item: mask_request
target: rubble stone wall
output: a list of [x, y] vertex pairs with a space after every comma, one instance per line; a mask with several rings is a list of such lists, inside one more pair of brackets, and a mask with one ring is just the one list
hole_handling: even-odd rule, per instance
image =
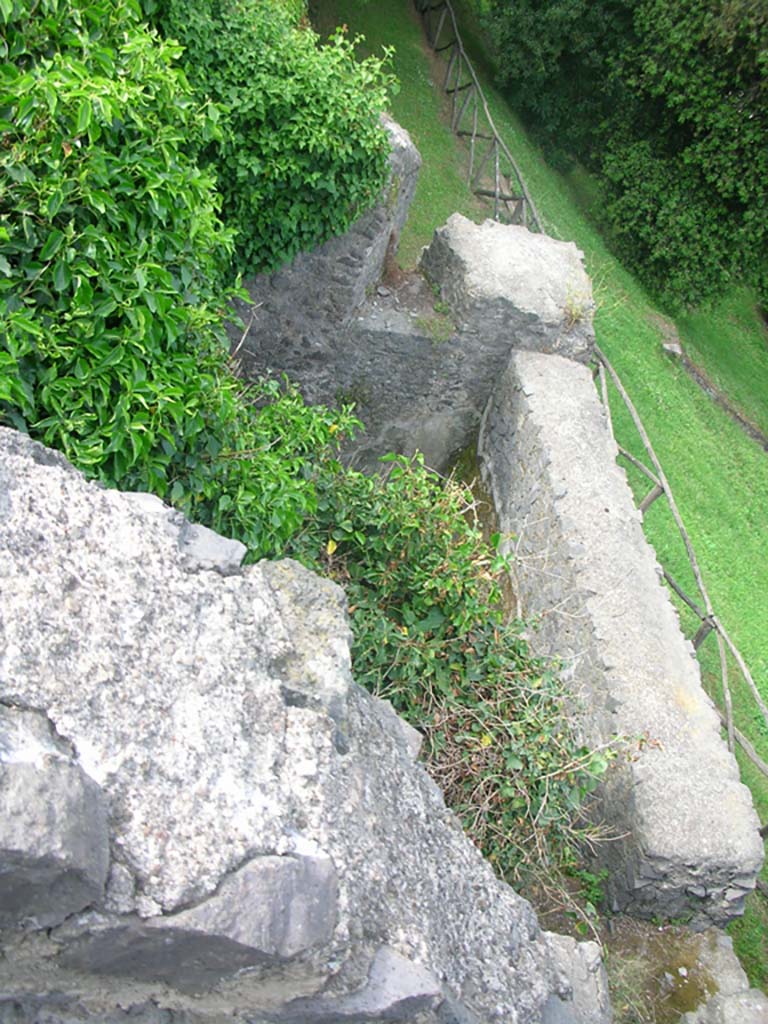
[[[377, 204], [355, 221], [345, 233], [310, 251], [298, 254], [290, 263], [274, 272], [247, 279], [244, 283], [255, 306], [263, 311], [259, 321], [264, 322], [283, 313], [301, 309], [309, 322], [322, 322], [338, 326], [347, 322], [370, 295], [380, 280], [389, 254], [394, 254], [415, 192], [421, 159], [407, 132], [385, 115], [383, 121], [391, 146], [388, 181]], [[237, 310], [248, 323], [253, 307], [238, 302]], [[233, 341], [237, 335], [237, 328], [232, 328]]]

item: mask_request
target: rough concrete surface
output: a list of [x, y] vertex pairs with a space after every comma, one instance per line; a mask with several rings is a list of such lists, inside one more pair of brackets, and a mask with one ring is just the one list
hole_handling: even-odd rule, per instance
[[583, 361], [589, 360], [594, 343], [592, 286], [583, 264], [583, 255], [572, 242], [563, 242], [516, 225], [505, 225], [489, 219], [479, 226], [456, 212], [435, 233], [432, 243], [422, 254], [421, 267], [450, 309], [464, 335], [481, 335], [486, 340], [500, 334], [513, 338], [513, 348], [554, 353]]
[[[181, 515], [143, 496], [125, 495], [87, 483], [62, 457], [8, 429], [0, 429], [0, 795], [0, 871], [5, 915], [0, 932], [0, 1022], [135, 1021], [142, 1024], [410, 1021], [414, 1024], [535, 1024], [554, 997], [569, 1024], [591, 1021], [572, 998], [571, 963], [541, 930], [529, 905], [494, 877], [414, 758], [415, 738], [387, 705], [358, 689], [350, 674], [349, 633], [342, 590], [288, 561], [232, 568], [237, 549], [218, 541], [189, 552], [189, 527]], [[40, 879], [51, 882], [51, 906], [40, 900]], [[57, 878], [68, 880], [58, 900]]]
[[593, 745], [624, 736], [624, 756], [601, 790], [601, 812], [622, 839], [601, 846], [599, 855], [612, 867], [609, 888], [615, 906], [638, 916], [688, 917], [695, 923], [724, 923], [742, 912], [745, 897], [752, 889], [764, 855], [749, 791], [740, 782], [736, 762], [721, 739], [718, 716], [704, 692], [691, 645], [685, 641], [633, 502], [588, 369], [558, 356], [517, 351], [489, 406], [480, 438], [481, 461], [509, 547], [515, 552], [514, 584], [525, 616], [537, 623], [530, 639], [538, 652], [561, 660], [561, 671], [582, 710], [580, 718], [585, 736]]

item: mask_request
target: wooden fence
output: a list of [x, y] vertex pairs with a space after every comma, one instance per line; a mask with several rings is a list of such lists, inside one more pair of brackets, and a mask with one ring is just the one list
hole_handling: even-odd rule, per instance
[[[768, 709], [741, 654], [715, 613], [705, 585], [692, 543], [686, 530], [669, 484], [640, 418], [618, 375], [600, 349], [596, 348], [597, 367], [603, 404], [612, 434], [613, 430], [608, 395], [608, 378], [610, 378], [629, 413], [642, 441], [650, 467], [619, 445], [619, 455], [642, 473], [649, 480], [649, 490], [638, 506], [642, 515], [660, 497], [665, 497], [684, 545], [698, 592], [698, 598], [691, 597], [667, 571], [663, 570], [665, 580], [676, 594], [698, 618], [699, 625], [691, 640], [696, 651], [709, 634], [715, 631], [719, 653], [723, 709], [720, 714], [728, 735], [729, 750], [733, 751], [737, 742], [748, 758], [763, 775], [768, 779], [768, 765], [760, 758], [752, 744], [734, 725], [731, 692], [728, 676], [727, 651], [731, 654], [768, 728]], [[768, 825], [761, 833], [768, 834]]]
[[[468, 183], [476, 195], [494, 199], [494, 219], [501, 220], [503, 214], [509, 222], [522, 224], [543, 233], [542, 221], [530, 196], [516, 161], [497, 130], [474, 68], [466, 52], [459, 33], [455, 12], [449, 0], [415, 0], [429, 44], [434, 52], [447, 55], [447, 66], [442, 89], [451, 97], [451, 129], [458, 137], [468, 140], [469, 152]], [[482, 186], [487, 168], [492, 187]]]

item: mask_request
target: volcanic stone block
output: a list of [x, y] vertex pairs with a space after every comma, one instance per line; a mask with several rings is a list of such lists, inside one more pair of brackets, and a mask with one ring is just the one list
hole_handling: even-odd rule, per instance
[[[43, 812], [56, 827], [23, 856], [46, 855], [59, 835], [58, 860], [77, 865], [91, 888], [63, 905], [54, 896], [51, 929], [32, 936], [7, 927], [0, 932], [0, 1023], [119, 1021], [125, 1008], [135, 1024], [262, 1024], [310, 1009], [323, 1020], [479, 1024], [501, 1020], [537, 1024], [553, 989], [562, 990], [559, 966], [529, 904], [500, 882], [446, 808], [439, 790], [413, 758], [416, 739], [388, 705], [356, 687], [351, 673], [349, 624], [342, 589], [288, 560], [238, 568], [214, 558], [207, 567], [184, 550], [185, 520], [162, 503], [102, 489], [24, 435], [0, 427], [0, 693], [5, 706], [37, 710], [33, 737], [4, 743], [4, 779], [24, 771], [23, 797], [6, 784], [16, 819], [25, 825], [6, 847], [16, 849]], [[106, 854], [98, 786], [109, 801], [110, 866], [105, 888]], [[78, 845], [86, 809], [95, 817], [87, 847], [93, 866]], [[30, 800], [30, 772], [40, 784]], [[588, 1024], [573, 1013], [569, 1024]]]
[[696, 924], [722, 924], [742, 912], [745, 895], [753, 888], [764, 856], [758, 821], [748, 789], [740, 783], [737, 764], [721, 738], [719, 718], [703, 688], [692, 646], [684, 638], [623, 473], [616, 464], [617, 451], [588, 369], [559, 356], [515, 352], [486, 412], [480, 442], [481, 461], [510, 550], [514, 546], [513, 585], [521, 604], [521, 615], [538, 623], [530, 636], [537, 653], [560, 660], [562, 676], [572, 692], [582, 732], [590, 744], [610, 743], [615, 736], [625, 737], [625, 755], [601, 788], [600, 811], [620, 839], [601, 845], [598, 852], [611, 869], [609, 888], [615, 907], [644, 917], [689, 918]]
[[338, 884], [333, 864], [326, 856], [267, 856], [255, 858], [224, 879], [216, 893], [196, 906], [176, 914], [142, 921], [136, 919], [97, 929], [72, 942], [59, 960], [63, 966], [86, 972], [129, 977], [147, 981], [162, 981], [186, 992], [202, 992], [242, 968], [289, 959], [331, 939], [337, 919]]
[[594, 345], [593, 315], [594, 309], [591, 282], [583, 267], [583, 255], [572, 242], [563, 242], [516, 225], [505, 225], [488, 219], [479, 226], [459, 214], [453, 214], [444, 226], [436, 230], [430, 246], [422, 253], [421, 267], [457, 320], [464, 335], [477, 334], [487, 343], [494, 337], [508, 337], [515, 348], [558, 354], [582, 361], [588, 361]]
[[73, 762], [65, 744], [53, 735], [50, 724], [42, 714], [0, 706], [0, 927], [20, 926], [42, 929], [62, 922], [66, 917], [103, 898], [109, 858], [106, 802], [99, 786]]
[[342, 998], [302, 999], [289, 1004], [277, 1019], [282, 1024], [360, 1024], [370, 1022], [411, 1020], [412, 1016], [438, 1007], [443, 1001], [442, 985], [429, 971], [409, 961], [390, 947], [382, 947], [375, 956], [365, 985], [358, 991]]

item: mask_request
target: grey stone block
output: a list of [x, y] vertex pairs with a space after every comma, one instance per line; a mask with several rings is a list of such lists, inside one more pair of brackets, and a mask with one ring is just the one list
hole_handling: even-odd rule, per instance
[[255, 858], [224, 879], [216, 894], [197, 906], [154, 924], [161, 928], [221, 935], [273, 957], [287, 959], [331, 940], [338, 919], [338, 879], [331, 859], [319, 852], [313, 855], [290, 854]]
[[137, 920], [88, 931], [82, 938], [73, 940], [60, 958], [61, 965], [87, 973], [123, 976], [146, 981], [162, 981], [182, 991], [197, 993], [206, 991], [222, 979], [250, 966], [286, 960], [331, 940], [338, 917], [338, 882], [332, 862], [325, 856], [288, 855], [258, 857], [225, 878], [215, 894], [196, 906], [172, 915], [141, 921]]
[[379, 698], [375, 698], [382, 708], [386, 709], [386, 713], [390, 714], [399, 727], [401, 735], [410, 756], [414, 761], [418, 758], [423, 742], [423, 737], [421, 733], [402, 719], [398, 717], [390, 701]]
[[700, 935], [697, 963], [710, 980], [716, 992], [695, 1010], [683, 1015], [681, 1024], [768, 1024], [768, 996], [759, 990], [750, 988], [749, 981], [733, 950], [732, 939], [720, 932], [712, 929]]
[[659, 576], [659, 567], [647, 543], [623, 473], [616, 464], [617, 452], [588, 369], [556, 355], [515, 352], [486, 413], [480, 441], [481, 460], [504, 532], [515, 535], [514, 585], [525, 617], [539, 619], [530, 639], [538, 654], [561, 660], [561, 673], [573, 695], [582, 733], [589, 744], [609, 743], [614, 736], [626, 737], [625, 755], [601, 788], [597, 812], [625, 839], [604, 844], [597, 853], [611, 869], [609, 889], [615, 907], [643, 916], [688, 917], [696, 924], [723, 923], [742, 912], [745, 894], [753, 887], [764, 855], [749, 791], [740, 783], [736, 762], [722, 741], [718, 717], [701, 686], [699, 670]]
[[175, 538], [183, 557], [184, 565], [193, 571], [200, 570], [214, 570], [224, 575], [228, 575], [239, 571], [247, 550], [246, 546], [239, 541], [227, 538], [200, 524], [191, 524], [158, 497], [147, 492], [130, 492], [125, 495], [126, 500], [132, 502], [143, 511], [155, 516], [166, 525], [169, 535]]
[[0, 927], [47, 928], [103, 898], [109, 859], [107, 808], [100, 787], [72, 762], [71, 750], [55, 735], [44, 715], [0, 705]]
[[444, 1001], [441, 986], [428, 969], [407, 959], [390, 947], [383, 947], [376, 953], [366, 983], [359, 991], [340, 998], [326, 997], [318, 999], [298, 1000], [288, 1005], [275, 1020], [282, 1024], [363, 1024], [367, 1022], [382, 1024], [387, 1021], [406, 1021], [413, 1015], [434, 1009]]
[[225, 575], [238, 572], [247, 551], [246, 545], [239, 541], [224, 537], [207, 527], [197, 524], [193, 525], [186, 523], [180, 532], [180, 546], [185, 563], [191, 567], [201, 569], [213, 569]]
[[598, 945], [592, 941], [578, 942], [571, 937], [548, 932], [547, 938], [551, 946], [555, 960], [563, 975], [563, 985], [561, 989], [552, 993], [543, 1011], [542, 1024], [611, 1024], [613, 1017], [610, 1001], [607, 976]]
[[[260, 563], [230, 575], [190, 570], [178, 541], [185, 525], [176, 512], [97, 487], [30, 440], [0, 427], [0, 695], [4, 703], [39, 711], [37, 744], [49, 744], [41, 760], [56, 773], [69, 772], [86, 794], [100, 786], [109, 804], [110, 871], [103, 891], [106, 860], [91, 872], [94, 905], [80, 912], [83, 898], [54, 906], [54, 927], [31, 934], [1, 926], [0, 991], [5, 1001], [55, 1015], [58, 995], [64, 1021], [120, 1021], [122, 1008], [136, 1007], [136, 1021], [155, 1023], [148, 1008], [155, 1004], [168, 1024], [247, 1024], [281, 1018], [303, 998], [323, 1020], [393, 1020], [437, 1024], [453, 1004], [467, 1021], [538, 1024], [558, 973], [530, 906], [496, 878], [445, 806], [439, 790], [414, 760], [409, 735], [392, 711], [355, 686], [350, 667], [350, 633], [342, 590], [292, 562]], [[374, 959], [381, 947], [395, 948], [402, 961]]]
[[687, 1013], [682, 1019], [681, 1024], [768, 1024], [768, 996], [757, 988], [730, 995], [717, 995], [707, 1002], [704, 1007], [692, 1013]]

